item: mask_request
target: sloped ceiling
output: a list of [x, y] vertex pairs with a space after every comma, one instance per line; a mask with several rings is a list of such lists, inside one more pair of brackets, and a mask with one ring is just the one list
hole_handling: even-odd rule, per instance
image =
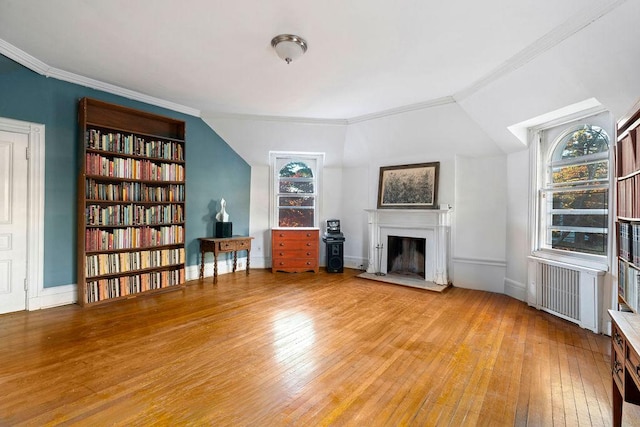
[[[234, 2], [217, 0], [120, 0], [98, 1], [76, 0], [0, 0], [0, 41], [23, 63], [33, 61], [61, 76], [81, 76], [194, 109], [204, 115], [221, 114], [316, 119], [351, 120], [448, 98], [463, 98], [493, 78], [524, 63], [620, 5], [624, 0], [452, 0], [448, 1], [410, 0], [395, 2], [384, 0], [265, 1], [251, 0]], [[306, 39], [310, 49], [300, 60], [288, 65], [276, 56], [269, 41], [279, 33], [294, 33]]]

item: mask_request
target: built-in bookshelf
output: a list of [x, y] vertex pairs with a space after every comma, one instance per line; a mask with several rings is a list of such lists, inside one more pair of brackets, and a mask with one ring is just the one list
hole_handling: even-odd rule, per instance
[[638, 194], [640, 187], [640, 110], [618, 124], [618, 137], [616, 146], [617, 206], [617, 219], [616, 223], [618, 255], [618, 306], [621, 311], [632, 311], [636, 313], [640, 312], [640, 198]]
[[148, 293], [180, 288], [185, 279], [185, 122], [178, 120], [83, 97], [79, 103], [80, 147], [80, 170], [78, 188], [78, 301], [83, 306], [104, 303]]

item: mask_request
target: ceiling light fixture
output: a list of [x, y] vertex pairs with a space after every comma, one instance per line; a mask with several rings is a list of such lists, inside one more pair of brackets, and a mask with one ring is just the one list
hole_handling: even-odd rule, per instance
[[280, 58], [287, 62], [287, 64], [300, 57], [307, 51], [308, 45], [306, 41], [299, 36], [288, 34], [282, 34], [275, 37], [271, 40], [271, 44]]

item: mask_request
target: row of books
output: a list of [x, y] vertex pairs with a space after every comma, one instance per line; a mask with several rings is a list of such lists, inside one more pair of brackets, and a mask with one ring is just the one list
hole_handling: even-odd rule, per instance
[[166, 163], [160, 163], [149, 160], [141, 160], [130, 158], [120, 158], [116, 157], [112, 158], [96, 153], [87, 153], [85, 170], [87, 175], [96, 175], [128, 179], [134, 179], [158, 181], [184, 181], [185, 177], [185, 169], [182, 164]]
[[156, 186], [138, 182], [102, 183], [91, 178], [86, 180], [85, 187], [85, 195], [87, 199], [112, 201], [163, 202], [180, 202], [185, 201], [185, 186], [182, 184], [171, 184], [163, 186]]
[[173, 225], [171, 226], [149, 227], [132, 227], [112, 229], [106, 230], [98, 228], [85, 229], [85, 252], [91, 252], [130, 249], [177, 244], [182, 244], [184, 241], [184, 226], [180, 225]]
[[130, 204], [131, 205], [112, 205], [108, 206], [94, 205], [87, 206], [85, 210], [86, 214], [86, 225], [91, 226], [99, 226], [103, 225], [116, 226], [141, 225], [152, 225], [184, 222], [184, 209], [182, 205], [175, 204], [150, 206]]
[[618, 295], [623, 297], [628, 306], [636, 312], [639, 312], [640, 308], [640, 271], [624, 262], [619, 262], [618, 285]]
[[617, 181], [618, 208], [617, 215], [626, 218], [640, 218], [640, 198], [634, 196], [636, 191], [640, 191], [640, 173]]
[[640, 169], [640, 144], [638, 140], [640, 136], [640, 128], [629, 130], [629, 133], [621, 140], [616, 145], [617, 164], [618, 170], [617, 176], [626, 176]]
[[126, 134], [98, 129], [89, 129], [87, 132], [87, 148], [113, 152], [123, 154], [150, 157], [178, 161], [184, 161], [184, 152], [182, 143], [171, 141], [149, 139], [133, 134]]
[[181, 264], [185, 264], [185, 253], [184, 248], [177, 248], [173, 249], [150, 250], [142, 251], [98, 254], [87, 255], [85, 268], [86, 272], [86, 277], [93, 277], [102, 275], [124, 273], [139, 270]]
[[113, 278], [88, 281], [86, 284], [86, 302], [90, 303], [112, 298], [134, 294], [150, 290], [165, 288], [182, 284], [185, 278], [184, 267], [180, 269], [146, 273], [136, 275]]
[[631, 223], [623, 221], [618, 221], [618, 255], [622, 258], [640, 267], [640, 223]]

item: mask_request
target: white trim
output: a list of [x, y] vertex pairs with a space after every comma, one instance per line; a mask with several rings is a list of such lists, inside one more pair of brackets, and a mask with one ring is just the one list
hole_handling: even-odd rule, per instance
[[350, 268], [359, 270], [366, 271], [368, 266], [368, 259], [363, 257], [343, 256], [344, 268]]
[[283, 122], [290, 123], [313, 124], [344, 126], [350, 124], [348, 119], [315, 118], [283, 116], [274, 116], [236, 113], [212, 112], [202, 112], [201, 115], [204, 119], [230, 119], [235, 120], [258, 121]]
[[[613, 244], [615, 232], [613, 211], [609, 208], [608, 215], [608, 223], [607, 244], [608, 254], [604, 256], [592, 255], [584, 253], [574, 253], [545, 247], [540, 243], [542, 235], [548, 231], [543, 228], [541, 198], [541, 192], [548, 191], [544, 188], [545, 172], [541, 169], [546, 168], [547, 160], [545, 156], [550, 155], [553, 147], [569, 130], [583, 124], [596, 124], [604, 129], [610, 137], [607, 159], [609, 163], [609, 176], [608, 180], [609, 206], [615, 206], [615, 179], [614, 175], [615, 167], [614, 145], [615, 123], [604, 124], [606, 113], [611, 120], [611, 113], [600, 105], [595, 105], [596, 99], [591, 99], [539, 117], [546, 117], [549, 121], [545, 123], [540, 122], [533, 126], [533, 121], [521, 122], [532, 124], [527, 130], [529, 145], [530, 173], [529, 214], [528, 234], [530, 254], [548, 260], [555, 260], [579, 267], [608, 271], [612, 261]], [[542, 140], [542, 132], [565, 126], [564, 130], [558, 130], [558, 135], [553, 137], [553, 142]], [[578, 105], [589, 106], [585, 111], [574, 110]], [[571, 113], [564, 117], [558, 116], [559, 112], [567, 112]], [[571, 188], [562, 189], [554, 188], [549, 191], [566, 191]]]
[[347, 124], [352, 124], [386, 117], [419, 110], [455, 103], [457, 101], [451, 96], [446, 96], [444, 97], [438, 98], [431, 100], [390, 109], [354, 117], [347, 120]]
[[37, 296], [30, 298], [28, 310], [30, 311], [49, 308], [76, 303], [78, 294], [77, 289], [77, 285], [73, 284], [66, 285], [44, 288], [39, 290]]
[[487, 259], [472, 257], [453, 257], [452, 262], [467, 264], [484, 265], [488, 266], [492, 266], [506, 268], [507, 265], [506, 260], [496, 259]]
[[504, 279], [505, 285], [504, 284], [505, 289], [504, 292], [505, 294], [521, 301], [526, 302], [527, 293], [526, 290], [526, 285], [511, 279], [506, 278]]
[[278, 207], [276, 201], [278, 190], [277, 163], [279, 159], [304, 160], [313, 160], [316, 166], [313, 168], [315, 184], [315, 192], [314, 227], [300, 227], [300, 229], [309, 228], [319, 228], [320, 222], [322, 215], [322, 199], [323, 177], [325, 153], [321, 152], [280, 151], [269, 151], [269, 168], [270, 172], [269, 179], [270, 188], [269, 192], [270, 214], [269, 223], [271, 228], [280, 228], [278, 225]]
[[0, 38], [0, 53], [9, 58], [39, 74], [59, 80], [121, 96], [130, 99], [142, 102], [197, 117], [200, 117], [200, 110], [175, 103], [111, 84], [52, 67], [5, 41]]
[[203, 112], [201, 117], [213, 119], [219, 118], [224, 119], [264, 121], [269, 121], [310, 124], [339, 125], [343, 126], [405, 113], [434, 107], [444, 105], [456, 103], [456, 100], [451, 95], [423, 102], [407, 105], [344, 119], [336, 118], [317, 118], [256, 115], [236, 113], [212, 112]]
[[33, 310], [41, 308], [38, 302], [41, 294], [45, 293], [43, 277], [44, 261], [44, 200], [45, 178], [45, 125], [4, 118], [0, 118], [0, 130], [5, 131], [24, 134], [28, 136], [29, 157], [28, 162], [28, 190], [27, 201], [28, 205], [27, 232], [27, 297], [26, 306], [27, 310]]

